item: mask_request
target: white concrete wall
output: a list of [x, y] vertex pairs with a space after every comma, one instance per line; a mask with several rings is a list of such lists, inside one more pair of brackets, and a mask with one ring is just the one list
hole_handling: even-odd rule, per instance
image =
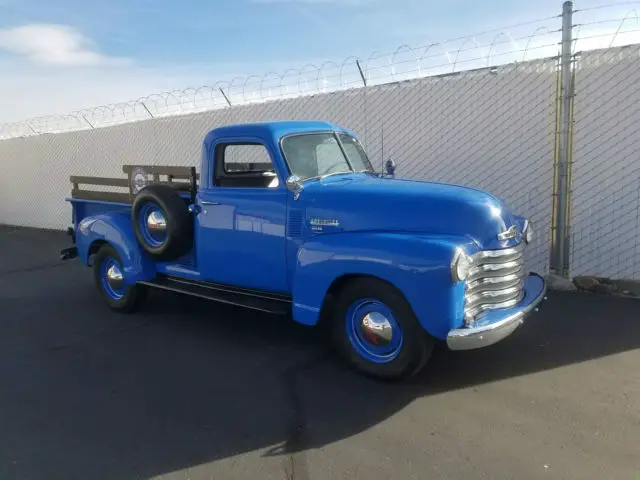
[[71, 206], [63, 200], [71, 190], [69, 175], [123, 176], [121, 164], [198, 165], [203, 136], [212, 128], [231, 123], [291, 119], [315, 119], [336, 122], [357, 132], [375, 164], [380, 167], [384, 159], [391, 157], [399, 164], [398, 174], [402, 177], [449, 182], [486, 189], [504, 199], [518, 212], [531, 218], [538, 231], [536, 243], [527, 256], [530, 267], [541, 272], [547, 272], [552, 192], [556, 81], [555, 60], [540, 60], [499, 67], [493, 71], [465, 72], [407, 82], [237, 107], [178, 117], [168, 117], [91, 130], [37, 136], [0, 141], [0, 223], [62, 229], [70, 224]]

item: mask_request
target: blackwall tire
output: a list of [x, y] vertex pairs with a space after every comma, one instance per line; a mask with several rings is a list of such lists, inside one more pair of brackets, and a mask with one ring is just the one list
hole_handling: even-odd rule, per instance
[[97, 288], [111, 310], [124, 313], [131, 313], [138, 309], [144, 302], [147, 296], [147, 287], [138, 284], [130, 285], [125, 285], [122, 277], [123, 267], [121, 258], [115, 248], [108, 244], [104, 244], [99, 250], [94, 258], [93, 268], [94, 280]]
[[424, 367], [431, 355], [435, 342], [434, 338], [428, 335], [418, 321], [412, 309], [400, 291], [391, 285], [379, 279], [368, 277], [362, 277], [347, 284], [339, 294], [333, 312], [333, 317], [331, 321], [333, 345], [346, 362], [365, 375], [387, 381], [401, 380], [414, 376]]
[[193, 247], [193, 219], [188, 210], [187, 204], [177, 191], [166, 185], [151, 185], [142, 189], [135, 197], [132, 208], [132, 220], [134, 232], [138, 242], [144, 250], [157, 260], [164, 261], [174, 261], [189, 252]]

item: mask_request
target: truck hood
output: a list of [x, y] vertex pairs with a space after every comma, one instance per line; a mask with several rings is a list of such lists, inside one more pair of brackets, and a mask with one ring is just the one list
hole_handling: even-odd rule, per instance
[[471, 188], [441, 183], [375, 177], [367, 174], [346, 174], [306, 182], [299, 198], [295, 203], [306, 212], [306, 219], [314, 234], [365, 231], [399, 231], [462, 236], [475, 242], [479, 248], [503, 248], [510, 243], [498, 241], [498, 234], [517, 224], [522, 229], [524, 219], [514, 214], [505, 203], [487, 192]]

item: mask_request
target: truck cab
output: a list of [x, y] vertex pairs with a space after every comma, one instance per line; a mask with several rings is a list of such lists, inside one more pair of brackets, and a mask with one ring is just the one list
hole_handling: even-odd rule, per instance
[[[543, 301], [547, 285], [541, 276], [524, 270], [524, 251], [533, 238], [532, 224], [490, 193], [462, 186], [394, 178], [391, 170], [377, 173], [355, 133], [332, 123], [307, 121], [262, 123], [226, 126], [210, 131], [203, 140], [199, 171], [194, 167], [122, 165], [128, 179], [72, 177], [73, 241], [75, 245], [62, 252], [63, 259], [76, 257], [93, 268], [96, 285], [111, 309], [131, 313], [141, 306], [148, 288], [159, 288], [288, 316], [300, 324], [328, 326], [334, 346], [348, 363], [365, 374], [386, 379], [403, 378], [417, 373], [426, 364], [434, 344], [443, 340], [452, 350], [486, 347], [507, 337]], [[127, 193], [83, 190], [81, 184], [128, 188]]]

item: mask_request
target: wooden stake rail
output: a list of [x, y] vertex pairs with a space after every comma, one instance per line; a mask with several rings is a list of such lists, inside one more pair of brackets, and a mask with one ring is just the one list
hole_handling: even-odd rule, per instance
[[[127, 174], [127, 178], [118, 178], [83, 176], [71, 176], [72, 189], [71, 197], [78, 199], [124, 203], [131, 204], [135, 196], [134, 189], [134, 180], [139, 182], [141, 173], [145, 185], [153, 184], [168, 185], [181, 192], [195, 194], [194, 189], [199, 176], [193, 167], [133, 165], [122, 165], [123, 172]], [[79, 185], [87, 185], [128, 188], [128, 192], [101, 191], [82, 188]], [[134, 174], [137, 178], [131, 179]]]

